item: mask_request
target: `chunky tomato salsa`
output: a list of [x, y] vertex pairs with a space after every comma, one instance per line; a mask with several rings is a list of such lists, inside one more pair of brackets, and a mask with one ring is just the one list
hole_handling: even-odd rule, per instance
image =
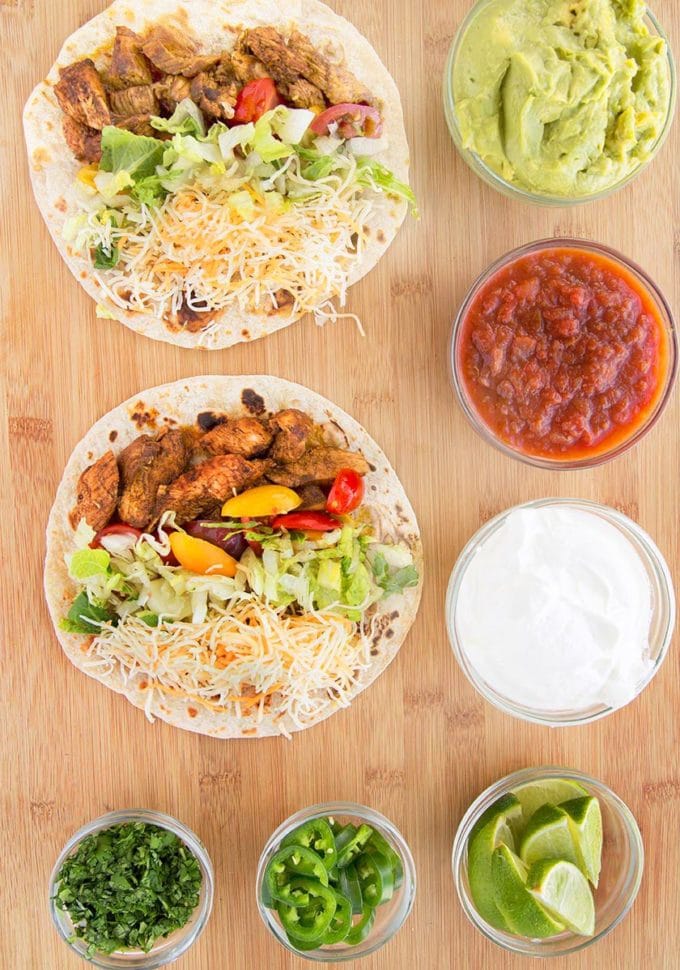
[[457, 344], [457, 364], [465, 395], [478, 416], [494, 435], [523, 454], [560, 460], [572, 460], [596, 455], [622, 444], [641, 427], [658, 402], [668, 365], [668, 337], [662, 318], [650, 294], [632, 274], [608, 257], [583, 250], [558, 247], [524, 255], [496, 272], [478, 291], [463, 318]]

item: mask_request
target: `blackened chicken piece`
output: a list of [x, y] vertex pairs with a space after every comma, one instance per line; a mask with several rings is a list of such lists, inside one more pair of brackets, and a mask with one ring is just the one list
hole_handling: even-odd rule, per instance
[[234, 107], [240, 87], [234, 75], [230, 77], [223, 74], [221, 78], [211, 73], [203, 72], [192, 79], [190, 90], [192, 99], [209, 119], [227, 121], [234, 117]]
[[159, 102], [153, 86], [149, 85], [135, 86], [116, 91], [110, 92], [110, 104], [112, 112], [118, 117], [128, 117], [140, 115], [157, 115], [159, 110]]
[[62, 120], [63, 133], [68, 146], [78, 160], [87, 163], [99, 162], [101, 158], [101, 132], [81, 124], [69, 115], [63, 115]]
[[213, 510], [234, 493], [248, 487], [261, 478], [270, 466], [270, 462], [263, 460], [249, 461], [241, 456], [232, 454], [216, 456], [190, 469], [170, 485], [159, 490], [155, 513], [158, 518], [165, 510], [174, 510], [178, 524], [202, 517], [205, 513]]
[[276, 436], [270, 453], [271, 457], [275, 462], [283, 464], [295, 461], [301, 458], [304, 453], [307, 441], [314, 427], [312, 419], [304, 413], [296, 409], [285, 409], [274, 414], [270, 420], [270, 427]]
[[144, 435], [137, 439], [120, 454], [119, 459], [123, 481], [123, 490], [118, 506], [120, 519], [136, 528], [145, 529], [152, 520], [159, 488], [171, 482], [183, 473], [188, 461], [189, 454], [182, 430], [170, 430], [155, 440]]
[[294, 53], [297, 63], [302, 62], [300, 73], [322, 91], [330, 104], [353, 103], [373, 104], [374, 100], [370, 92], [345, 68], [332, 63], [315, 49], [308, 37], [293, 29], [288, 42], [288, 50]]
[[192, 39], [178, 29], [168, 25], [158, 24], [151, 29], [144, 39], [142, 49], [145, 55], [157, 69], [167, 74], [193, 77], [216, 66], [221, 55], [198, 55], [196, 45]]
[[236, 454], [248, 458], [263, 454], [272, 442], [273, 435], [258, 419], [250, 417], [244, 417], [232, 420], [228, 420], [217, 425], [201, 438], [201, 448], [211, 455]]
[[161, 107], [167, 114], [172, 114], [180, 102], [187, 98], [191, 98], [191, 80], [182, 76], [177, 76], [167, 75], [154, 84], [154, 90], [160, 102]]
[[357, 453], [329, 447], [318, 447], [307, 450], [300, 459], [291, 463], [278, 465], [267, 473], [268, 480], [292, 488], [312, 483], [332, 482], [340, 470], [350, 468], [362, 475], [368, 474], [370, 467], [363, 456]]
[[77, 122], [90, 128], [100, 130], [110, 123], [110, 112], [106, 92], [101, 78], [92, 60], [87, 58], [60, 69], [60, 79], [54, 87], [56, 98], [63, 111]]
[[142, 38], [129, 28], [118, 26], [112, 52], [112, 57], [108, 77], [108, 81], [111, 87], [117, 89], [151, 84], [153, 79], [150, 64], [142, 51]]
[[69, 515], [70, 523], [75, 530], [81, 520], [85, 520], [88, 525], [97, 532], [106, 526], [115, 511], [118, 497], [119, 481], [119, 470], [113, 451], [108, 451], [81, 474], [77, 484], [76, 495], [76, 504]]

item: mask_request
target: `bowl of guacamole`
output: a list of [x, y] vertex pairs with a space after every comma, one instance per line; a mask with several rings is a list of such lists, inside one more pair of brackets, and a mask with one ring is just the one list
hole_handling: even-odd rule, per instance
[[444, 78], [445, 115], [455, 144], [476, 173], [506, 194], [549, 205], [585, 202], [600, 198], [630, 181], [654, 158], [671, 125], [675, 101], [675, 68], [666, 36], [643, 0], [478, 0], [459, 30], [450, 51]]

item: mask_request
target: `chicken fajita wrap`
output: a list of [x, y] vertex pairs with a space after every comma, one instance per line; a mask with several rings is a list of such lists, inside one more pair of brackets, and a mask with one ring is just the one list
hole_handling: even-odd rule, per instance
[[114, 318], [146, 336], [188, 347], [218, 348], [263, 336], [311, 312], [320, 322], [338, 315], [349, 286], [372, 268], [389, 245], [414, 198], [408, 183], [408, 152], [399, 97], [394, 82], [372, 47], [353, 26], [316, 0], [191, 0], [116, 0], [110, 7], [80, 28], [66, 42], [46, 80], [36, 87], [25, 106], [24, 125], [35, 197], [55, 243], [76, 278], [97, 303], [99, 316]]
[[183, 728], [223, 738], [293, 734], [345, 707], [393, 660], [415, 616], [422, 586], [422, 554], [416, 519], [399, 480], [383, 453], [358, 423], [326, 399], [301, 386], [275, 377], [198, 377], [155, 388], [125, 402], [98, 421], [72, 453], [48, 522], [45, 588], [51, 616], [64, 651], [76, 667], [123, 695], [148, 715]]

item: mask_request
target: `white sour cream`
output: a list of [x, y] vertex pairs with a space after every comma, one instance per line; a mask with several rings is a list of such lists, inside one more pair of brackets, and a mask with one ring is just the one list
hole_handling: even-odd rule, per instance
[[456, 629], [463, 651], [476, 671], [493, 690], [518, 705], [542, 711], [586, 710], [594, 705], [622, 706], [635, 696], [637, 686], [652, 664], [647, 648], [652, 610], [652, 590], [645, 566], [631, 542], [617, 528], [596, 514], [574, 508], [547, 507], [515, 510], [475, 553], [461, 581], [456, 610]]

